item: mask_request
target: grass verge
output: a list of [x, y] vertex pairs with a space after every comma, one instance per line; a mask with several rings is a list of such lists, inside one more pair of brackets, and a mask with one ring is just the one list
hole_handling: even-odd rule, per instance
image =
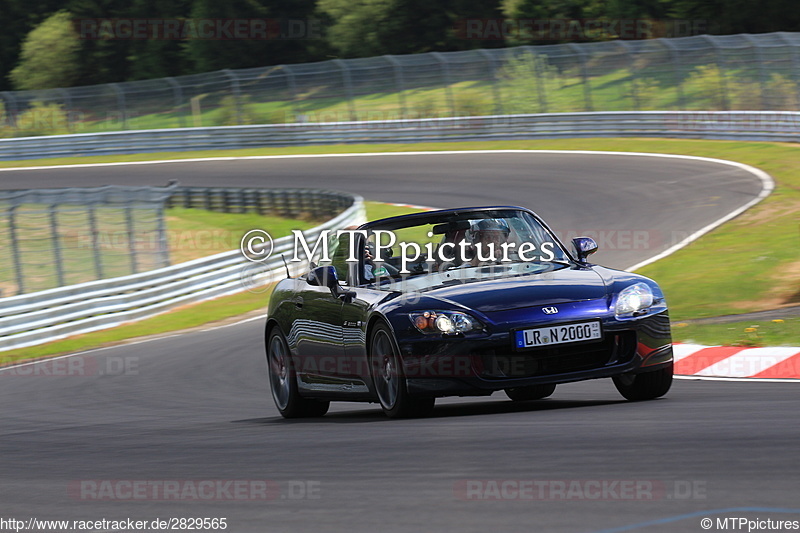
[[245, 232], [251, 229], [260, 228], [267, 230], [272, 237], [276, 238], [291, 234], [292, 229], [306, 230], [323, 223], [323, 220], [310, 220], [288, 219], [275, 216], [265, 216], [254, 213], [219, 213], [199, 209], [174, 208], [166, 211], [167, 238], [170, 251], [171, 262], [174, 264], [215, 254], [237, 249]]
[[682, 339], [682, 342], [709, 345], [725, 344], [735, 346], [751, 347], [764, 346], [798, 346], [798, 332], [800, 328], [800, 318], [795, 317], [783, 319], [726, 323], [722, 324], [713, 324], [695, 325], [683, 322], [673, 323], [673, 335]]

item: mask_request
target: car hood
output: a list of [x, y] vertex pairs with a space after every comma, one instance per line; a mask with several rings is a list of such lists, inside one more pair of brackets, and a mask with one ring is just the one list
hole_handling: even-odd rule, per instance
[[467, 278], [449, 282], [445, 280], [442, 284], [429, 286], [421, 290], [426, 300], [429, 298], [483, 312], [494, 312], [548, 304], [555, 304], [604, 298], [607, 294], [606, 286], [600, 276], [589, 268], [564, 267], [537, 273], [508, 276], [500, 276], [493, 279], [477, 278]]

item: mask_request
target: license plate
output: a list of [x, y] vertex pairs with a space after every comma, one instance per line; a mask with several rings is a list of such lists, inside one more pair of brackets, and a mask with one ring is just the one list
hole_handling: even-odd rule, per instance
[[515, 335], [516, 348], [528, 348], [591, 340], [597, 340], [602, 338], [600, 323], [599, 321], [591, 321], [582, 323], [535, 328], [517, 331]]

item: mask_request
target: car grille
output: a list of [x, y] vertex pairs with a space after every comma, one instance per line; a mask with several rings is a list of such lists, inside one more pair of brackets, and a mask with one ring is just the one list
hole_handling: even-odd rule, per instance
[[594, 369], [609, 365], [630, 361], [636, 351], [636, 335], [634, 331], [607, 335], [602, 342], [582, 343], [565, 346], [545, 347], [523, 352], [502, 353], [498, 350], [487, 350], [478, 354], [483, 368], [478, 369], [483, 378], [510, 378], [546, 376]]

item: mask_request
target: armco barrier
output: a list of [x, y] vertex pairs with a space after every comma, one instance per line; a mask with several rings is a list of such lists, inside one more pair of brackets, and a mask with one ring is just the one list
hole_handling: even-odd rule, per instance
[[[231, 251], [143, 273], [110, 279], [95, 281], [0, 299], [0, 351], [35, 345], [77, 334], [113, 327], [122, 323], [151, 316], [178, 306], [244, 291], [250, 283], [256, 287], [285, 276], [285, 267], [279, 253], [289, 251], [293, 246], [293, 236], [275, 239], [273, 255], [263, 264], [252, 263], [243, 257], [239, 250]], [[363, 199], [359, 196], [340, 193], [340, 201], [348, 203], [349, 207], [326, 223], [304, 232], [307, 240], [313, 243], [324, 229], [335, 230], [362, 223], [366, 221]], [[302, 263], [289, 263], [297, 275], [306, 265]], [[334, 193], [323, 191], [328, 198]], [[301, 190], [291, 190], [292, 193], [301, 194]]]
[[130, 131], [4, 139], [0, 141], [0, 160], [167, 151], [204, 150], [345, 143], [391, 143], [585, 137], [652, 137], [796, 142], [800, 141], [800, 112], [788, 111], [634, 111], [630, 112], [597, 112], [507, 115], [472, 117], [321, 123], [304, 123]]

